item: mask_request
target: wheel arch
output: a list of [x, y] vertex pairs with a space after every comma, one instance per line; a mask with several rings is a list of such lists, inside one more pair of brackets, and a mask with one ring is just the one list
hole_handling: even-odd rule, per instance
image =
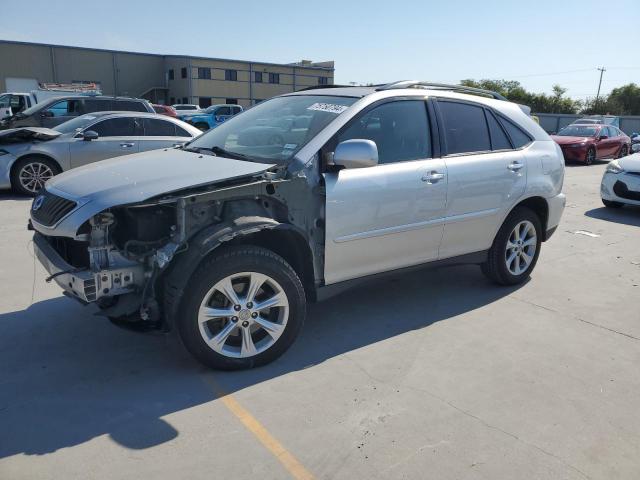
[[23, 160], [31, 158], [39, 158], [48, 160], [54, 163], [57, 167], [60, 174], [63, 170], [63, 169], [59, 161], [49, 155], [42, 153], [31, 153], [31, 152], [20, 156], [15, 159], [10, 168], [10, 175], [12, 179], [17, 167]]
[[549, 206], [547, 201], [544, 197], [538, 196], [531, 196], [520, 201], [511, 208], [503, 220], [502, 224], [515, 208], [520, 207], [525, 207], [530, 209], [539, 217], [542, 228], [542, 241], [547, 241], [547, 231], [549, 212]]
[[163, 306], [165, 321], [170, 329], [173, 325], [175, 316], [179, 309], [184, 290], [198, 267], [204, 260], [220, 248], [227, 246], [253, 245], [265, 248], [272, 251], [287, 261], [300, 277], [307, 296], [311, 299], [315, 298], [313, 255], [311, 248], [304, 234], [294, 225], [278, 222], [274, 219], [263, 217], [241, 217], [230, 222], [226, 222], [206, 228], [189, 240], [189, 248], [184, 252], [176, 256], [162, 276], [161, 287], [163, 291], [164, 302]]

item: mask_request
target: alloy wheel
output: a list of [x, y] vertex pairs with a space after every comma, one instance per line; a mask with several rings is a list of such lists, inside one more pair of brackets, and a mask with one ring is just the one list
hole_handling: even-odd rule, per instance
[[198, 316], [198, 322], [200, 333], [206, 344], [217, 353], [231, 358], [245, 358], [254, 356], [272, 347], [285, 330], [289, 315], [289, 301], [282, 286], [270, 276], [255, 272], [243, 272], [228, 276], [217, 282], [205, 295], [200, 305]]
[[22, 187], [26, 190], [32, 193], [36, 193], [44, 187], [45, 182], [54, 176], [54, 173], [50, 167], [44, 163], [38, 162], [30, 162], [23, 166], [19, 173], [19, 180]]
[[505, 253], [505, 260], [507, 268], [512, 275], [518, 276], [525, 272], [531, 264], [535, 256], [537, 245], [537, 237], [534, 225], [529, 220], [524, 220], [516, 225], [512, 231], [507, 241]]

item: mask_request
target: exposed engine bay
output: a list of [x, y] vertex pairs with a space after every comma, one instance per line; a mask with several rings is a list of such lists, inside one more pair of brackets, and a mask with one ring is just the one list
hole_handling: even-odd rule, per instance
[[[318, 284], [321, 280], [312, 272], [322, 272], [322, 254], [324, 243], [324, 199], [322, 190], [308, 184], [317, 182], [317, 178], [308, 178], [302, 172], [290, 179], [284, 179], [286, 172], [267, 172], [247, 182], [236, 181], [213, 187], [193, 189], [134, 204], [114, 207], [94, 215], [79, 228], [75, 238], [48, 236], [37, 233], [34, 242], [44, 254], [38, 256], [44, 264], [51, 263], [52, 253], [47, 246], [60, 257], [66, 268], [47, 268], [52, 273], [48, 280], [55, 279], [65, 290], [65, 294], [85, 303], [96, 302], [105, 316], [116, 318], [127, 317], [130, 322], [149, 322], [170, 326], [170, 317], [177, 307], [176, 302], [190, 275], [204, 256], [223, 243], [250, 238], [255, 242], [272, 241], [271, 249], [279, 250], [295, 248], [302, 251], [287, 253], [306, 260], [311, 283]], [[299, 242], [278, 241], [276, 234], [270, 241], [259, 235], [266, 230], [280, 231], [282, 235], [295, 235]], [[319, 193], [310, 201], [309, 190]]]

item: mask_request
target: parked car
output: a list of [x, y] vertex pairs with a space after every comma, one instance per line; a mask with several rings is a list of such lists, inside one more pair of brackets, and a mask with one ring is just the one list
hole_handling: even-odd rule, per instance
[[179, 112], [179, 118], [187, 122], [204, 131], [208, 130], [217, 126], [233, 116], [243, 111], [243, 107], [239, 105], [220, 104], [222, 105], [213, 105], [200, 112], [194, 113]]
[[610, 125], [619, 128], [620, 119], [616, 116], [606, 115], [591, 115], [593, 116], [584, 117], [576, 120], [571, 123], [574, 124], [591, 124]]
[[25, 110], [0, 121], [0, 129], [23, 127], [42, 127], [51, 128], [83, 114], [105, 111], [123, 111], [146, 112], [155, 113], [148, 100], [122, 97], [95, 96], [91, 97], [78, 95], [53, 98], [37, 104]]
[[631, 152], [636, 153], [636, 152], [640, 152], [640, 133], [635, 132], [633, 133], [632, 133], [630, 137], [631, 139]]
[[613, 208], [619, 208], [626, 204], [631, 205], [640, 206], [640, 153], [614, 160], [608, 164], [602, 179], [600, 192], [602, 201], [606, 207]]
[[551, 137], [561, 147], [565, 160], [582, 162], [590, 166], [594, 161], [609, 158], [623, 157], [629, 153], [631, 148], [631, 139], [616, 127], [596, 124], [570, 124]]
[[172, 106], [156, 104], [152, 104], [153, 109], [156, 113], [176, 118], [178, 117], [178, 114], [176, 110]]
[[0, 188], [12, 188], [20, 194], [35, 195], [43, 186], [46, 181], [59, 173], [76, 167], [108, 158], [156, 149], [179, 145], [202, 133], [198, 129], [181, 121], [156, 114], [120, 112], [99, 112], [81, 116], [50, 129], [29, 127], [24, 127], [0, 131]]
[[28, 87], [35, 87], [26, 92], [8, 92], [0, 95], [0, 119], [6, 118], [21, 112], [39, 103], [52, 98], [57, 98], [67, 96], [72, 94], [77, 95], [95, 96], [101, 94], [99, 87], [95, 84], [52, 84], [48, 83], [42, 84], [26, 79], [25, 83], [17, 79], [6, 78], [7, 85], [14, 84], [23, 84]]
[[180, 113], [185, 112], [197, 112], [201, 110], [199, 106], [200, 105], [190, 104], [175, 104], [171, 106]]
[[[79, 168], [51, 179], [33, 203], [30, 222], [37, 256], [51, 276], [69, 296], [99, 305], [102, 314], [124, 323], [154, 322], [165, 330], [176, 328], [190, 352], [207, 366], [224, 369], [250, 368], [274, 360], [291, 345], [303, 325], [307, 300], [319, 300], [375, 275], [415, 266], [476, 263], [491, 280], [503, 286], [525, 282], [536, 265], [542, 242], [549, 239], [557, 227], [564, 208], [564, 163], [559, 146], [517, 106], [494, 92], [481, 92], [494, 98], [463, 93], [479, 91], [456, 86], [431, 88], [423, 82], [399, 82], [383, 86], [315, 89], [286, 94], [261, 103], [177, 149], [156, 150]], [[304, 119], [306, 135], [293, 134], [276, 141], [259, 130], [293, 117]]]

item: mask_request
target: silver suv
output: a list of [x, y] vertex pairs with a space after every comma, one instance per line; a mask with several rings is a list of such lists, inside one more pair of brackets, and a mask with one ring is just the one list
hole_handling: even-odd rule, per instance
[[205, 365], [222, 369], [250, 368], [274, 360], [292, 344], [304, 321], [307, 301], [317, 301], [371, 276], [417, 266], [474, 263], [497, 285], [514, 285], [526, 280], [535, 266], [542, 245], [557, 228], [566, 201], [562, 192], [564, 161], [559, 147], [521, 108], [494, 93], [454, 86], [408, 81], [381, 86], [311, 89], [273, 98], [246, 111], [179, 148], [169, 148], [103, 161], [56, 176], [33, 202], [30, 223], [38, 258], [65, 293], [84, 303], [95, 302], [102, 314], [125, 326], [177, 329], [187, 349]]

